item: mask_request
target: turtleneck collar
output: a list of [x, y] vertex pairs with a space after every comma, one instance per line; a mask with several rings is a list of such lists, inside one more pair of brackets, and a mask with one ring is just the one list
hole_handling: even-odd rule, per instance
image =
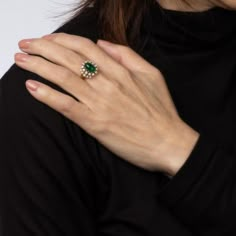
[[152, 5], [144, 22], [144, 30], [149, 32], [162, 46], [171, 47], [179, 50], [198, 48], [196, 49], [206, 48], [210, 48], [220, 44], [225, 43], [232, 38], [232, 34], [236, 34], [236, 11], [232, 11], [224, 9], [219, 7], [215, 7], [208, 10], [199, 12], [189, 11], [181, 11], [165, 9], [161, 7], [158, 3]]

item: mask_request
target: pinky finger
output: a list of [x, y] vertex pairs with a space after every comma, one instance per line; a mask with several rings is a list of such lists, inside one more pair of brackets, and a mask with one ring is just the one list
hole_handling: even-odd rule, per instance
[[31, 80], [27, 80], [26, 83], [26, 87], [27, 89], [34, 98], [43, 103], [47, 105], [53, 109], [57, 111], [90, 133], [89, 128], [91, 127], [91, 123], [92, 111], [84, 104], [75, 100], [75, 99], [68, 95], [62, 93], [44, 84], [37, 81]]

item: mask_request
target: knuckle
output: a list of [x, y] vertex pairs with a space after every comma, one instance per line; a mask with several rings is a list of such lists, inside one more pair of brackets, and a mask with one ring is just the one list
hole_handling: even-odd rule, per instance
[[114, 95], [114, 92], [118, 91], [116, 90], [121, 90], [122, 88], [122, 86], [119, 82], [115, 81], [110, 81], [108, 80], [106, 84], [104, 86], [104, 90], [108, 96], [110, 96]]
[[165, 81], [163, 75], [161, 71], [157, 69], [155, 69], [153, 74], [154, 76], [153, 77], [153, 81], [157, 81], [156, 82], [158, 81], [162, 83], [164, 82], [165, 84]]
[[123, 67], [120, 69], [120, 76], [121, 74], [120, 78], [124, 80], [124, 79], [128, 79], [131, 78], [131, 74], [129, 70], [128, 70]]
[[123, 86], [120, 82], [116, 81], [112, 82], [112, 83], [115, 91], [116, 90], [122, 91], [123, 90]]
[[41, 74], [44, 70], [45, 72], [45, 62], [39, 57], [31, 57], [30, 63], [29, 61], [31, 67], [34, 71], [35, 72], [39, 74]]
[[98, 135], [102, 136], [101, 135], [106, 131], [107, 127], [106, 122], [102, 121], [94, 120], [96, 121], [90, 121], [90, 128], [92, 133]]
[[61, 85], [66, 85], [64, 84], [68, 83], [68, 81], [71, 77], [72, 78], [73, 75], [71, 71], [65, 69], [61, 69], [63, 70], [59, 71], [58, 78], [58, 83]]
[[118, 82], [119, 84], [118, 88], [122, 89], [123, 88], [123, 84], [127, 82], [128, 80], [132, 79], [132, 73], [128, 70], [125, 68], [121, 66], [119, 68], [119, 72], [116, 76], [116, 80], [121, 82]]
[[63, 54], [60, 56], [60, 60], [61, 60], [63, 65], [65, 65], [69, 68], [73, 68], [73, 67], [77, 68], [78, 66], [78, 62], [80, 59], [78, 55], [72, 51], [68, 50], [65, 50]]
[[102, 117], [100, 119], [104, 121], [109, 119], [107, 119], [108, 114], [110, 114], [110, 111], [109, 106], [107, 101], [105, 101], [99, 105], [99, 109], [102, 113]]
[[124, 53], [126, 53], [126, 54], [131, 52], [131, 50], [128, 46], [122, 45], [120, 45], [118, 46], [120, 51]]
[[91, 52], [96, 46], [94, 42], [90, 39], [89, 38], [81, 37], [79, 41], [80, 41], [80, 45], [82, 45], [79, 47], [83, 47], [83, 51], [86, 53], [91, 53]]
[[94, 46], [95, 45], [93, 41], [91, 39], [83, 37], [81, 37], [80, 40], [83, 44], [90, 46]]
[[30, 50], [34, 50], [40, 47], [40, 39], [36, 39], [32, 41], [28, 46]]
[[57, 41], [58, 39], [63, 38], [66, 36], [66, 33], [62, 32], [57, 33], [53, 34], [52, 40]]
[[39, 39], [34, 40], [30, 43], [30, 47], [31, 49], [35, 49], [40, 52], [44, 49], [44, 44], [46, 41], [46, 40], [41, 38]]
[[39, 58], [37, 57], [31, 57], [30, 64], [31, 67], [36, 68], [34, 69], [38, 72], [41, 68], [39, 61]]
[[72, 97], [68, 96], [62, 100], [59, 108], [60, 110], [63, 114], [67, 114], [67, 115], [71, 113], [76, 104], [76, 102]]
[[66, 33], [62, 32], [58, 32], [60, 33], [57, 33], [56, 32], [55, 37], [62, 37], [66, 36]]

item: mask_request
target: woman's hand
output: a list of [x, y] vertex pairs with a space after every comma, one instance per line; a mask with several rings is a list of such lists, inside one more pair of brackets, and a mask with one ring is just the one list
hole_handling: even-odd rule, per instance
[[[37, 39], [23, 40], [19, 43], [21, 50], [28, 54], [16, 53], [15, 60], [17, 65], [42, 77], [56, 84], [72, 95], [70, 96], [59, 92], [39, 82], [30, 80], [26, 82], [26, 86], [33, 97], [53, 108], [77, 124], [101, 143], [117, 155], [139, 167], [154, 171], [161, 171], [173, 176], [179, 170], [190, 154], [198, 138], [199, 134], [190, 127], [179, 117], [163, 77], [160, 72], [128, 47], [109, 43], [100, 39], [97, 44], [85, 38], [61, 33], [57, 33]], [[98, 64], [99, 74], [91, 79], [82, 79], [80, 75], [80, 66], [86, 60], [90, 60]]]

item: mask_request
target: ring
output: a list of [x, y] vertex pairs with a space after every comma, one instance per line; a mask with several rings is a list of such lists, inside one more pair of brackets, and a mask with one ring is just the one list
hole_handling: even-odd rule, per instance
[[81, 72], [81, 77], [83, 78], [90, 79], [96, 75], [98, 74], [98, 68], [96, 64], [91, 61], [87, 61], [83, 62], [83, 63], [80, 70]]

